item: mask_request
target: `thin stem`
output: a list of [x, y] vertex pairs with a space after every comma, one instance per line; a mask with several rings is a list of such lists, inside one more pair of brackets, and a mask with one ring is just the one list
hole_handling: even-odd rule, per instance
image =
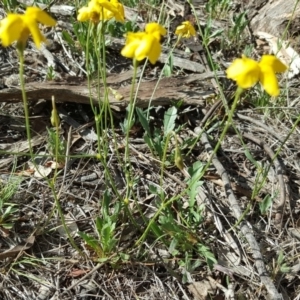
[[220, 146], [223, 141], [228, 130], [232, 123], [233, 116], [237, 106], [238, 101], [243, 90], [242, 88], [238, 87], [236, 93], [235, 92], [235, 97], [230, 110], [228, 112], [228, 117], [223, 130], [219, 139], [208, 161], [207, 162], [206, 166], [205, 166], [201, 175], [202, 176], [206, 171], [210, 165], [214, 156], [217, 152]]
[[134, 71], [132, 81], [130, 95], [130, 102], [129, 106], [130, 108], [127, 121], [126, 143], [125, 148], [125, 161], [126, 177], [127, 185], [126, 194], [126, 198], [129, 198], [130, 190], [129, 188], [131, 184], [130, 183], [130, 170], [131, 169], [127, 168], [130, 164], [129, 155], [129, 136], [131, 127], [130, 126], [133, 115], [136, 97], [134, 97], [134, 91], [135, 83], [137, 75], [138, 63], [135, 59], [133, 62], [134, 67]]
[[170, 52], [169, 52], [167, 57], [166, 62], [163, 67], [161, 71], [158, 79], [154, 88], [151, 96], [149, 101], [147, 115], [146, 117], [148, 120], [149, 116], [149, 109], [151, 105], [153, 99], [158, 86], [163, 74], [165, 68], [169, 59], [173, 53], [179, 42], [181, 38], [181, 36], [178, 36], [178, 38], [175, 44], [172, 48]]
[[20, 82], [21, 89], [24, 109], [25, 118], [26, 130], [27, 137], [29, 148], [30, 155], [32, 160], [33, 160], [33, 152], [31, 140], [31, 135], [29, 117], [29, 112], [28, 108], [27, 97], [25, 89], [24, 72], [24, 59], [23, 50], [19, 49], [17, 49], [20, 62], [19, 70]]
[[[233, 116], [236, 109], [237, 104], [241, 94], [244, 90], [240, 88], [238, 88], [236, 92], [234, 100], [231, 108], [229, 112], [228, 113], [228, 118], [221, 135], [219, 140], [212, 153], [209, 159], [200, 175], [200, 178], [195, 178], [195, 180], [199, 180], [203, 175], [206, 171], [207, 169], [210, 165], [214, 156], [218, 150], [221, 144], [224, 139], [227, 132], [232, 123]], [[141, 237], [140, 237], [136, 243], [136, 245], [138, 245], [142, 242], [143, 242], [146, 237], [147, 234], [151, 228], [153, 224], [156, 219], [167, 206], [175, 201], [185, 193], [186, 193], [186, 189], [185, 191], [165, 202], [163, 202], [153, 217], [152, 217], [147, 226]]]

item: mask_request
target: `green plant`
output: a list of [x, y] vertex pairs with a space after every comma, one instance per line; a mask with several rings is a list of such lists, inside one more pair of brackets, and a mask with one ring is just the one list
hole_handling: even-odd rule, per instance
[[286, 262], [286, 258], [283, 251], [281, 250], [280, 249], [277, 260], [278, 261], [274, 262], [273, 269], [272, 274], [273, 272], [273, 278], [276, 278], [277, 274], [288, 273], [289, 273], [291, 268], [290, 268]]
[[72, 39], [66, 31], [63, 35], [65, 40], [70, 46], [73, 50], [76, 49], [76, 51], [82, 52], [84, 51], [88, 63], [86, 67], [89, 74], [94, 74], [97, 70], [99, 61], [98, 60], [98, 53], [102, 47], [99, 47], [99, 42], [96, 38], [98, 32], [101, 28], [92, 30], [90, 28], [91, 24], [84, 22], [75, 22], [75, 19], [72, 23], [73, 25], [74, 33], [76, 37], [76, 42]]
[[272, 196], [268, 194], [268, 195], [265, 196], [262, 202], [259, 203], [260, 214], [265, 215], [269, 209], [270, 208], [271, 208], [273, 201], [274, 196], [273, 198]]
[[216, 39], [220, 38], [224, 36], [224, 28], [213, 30], [212, 23], [212, 19], [210, 18], [208, 18], [205, 28], [204, 28], [202, 36], [203, 44], [207, 47]]
[[199, 192], [199, 188], [202, 186], [203, 182], [199, 180], [203, 171], [204, 166], [200, 161], [193, 163], [193, 166], [188, 169], [188, 173], [190, 174], [190, 178], [187, 179], [188, 189], [187, 187], [188, 201], [188, 205], [189, 203], [187, 217], [186, 219], [189, 224], [195, 224], [195, 226], [198, 226], [202, 221], [202, 214], [203, 206], [200, 206], [196, 205], [196, 196], [197, 196]]
[[66, 148], [66, 141], [60, 138], [59, 134], [56, 130], [56, 128], [47, 128], [48, 136], [48, 148], [51, 155], [56, 158], [58, 163], [63, 163], [65, 162]]
[[96, 217], [95, 228], [97, 237], [83, 232], [79, 232], [80, 237], [84, 240], [87, 245], [92, 248], [96, 255], [99, 260], [104, 260], [113, 254], [116, 249], [117, 244], [118, 240], [115, 236], [116, 234], [116, 227], [119, 216], [121, 210], [121, 206], [120, 202], [115, 203], [111, 213], [110, 212], [111, 195], [107, 189], [103, 195], [103, 199], [101, 205], [101, 216]]
[[[164, 115], [163, 130], [155, 127], [152, 131], [150, 128], [150, 124], [147, 118], [148, 110], [144, 111], [140, 108], [136, 108], [137, 115], [142, 126], [145, 131], [144, 135], [144, 139], [150, 150], [153, 155], [157, 156], [161, 159], [163, 159], [166, 149], [168, 146], [168, 142], [170, 138], [174, 132], [179, 132], [181, 128], [180, 127], [175, 130], [175, 125], [175, 121], [177, 117], [177, 113], [178, 109], [174, 106], [172, 106], [166, 111]], [[167, 161], [164, 161], [164, 163], [171, 164]]]
[[117, 22], [114, 20], [109, 20], [107, 24], [106, 33], [113, 37], [122, 37], [128, 32], [137, 32], [139, 28], [136, 23], [130, 20], [123, 23]]
[[244, 31], [248, 24], [247, 15], [248, 11], [244, 11], [237, 15], [234, 15], [232, 20], [233, 24], [233, 25], [228, 31], [228, 38], [230, 42], [230, 43], [234, 43], [234, 45], [237, 45], [237, 49], [238, 49], [242, 46], [244, 46], [244, 41], [242, 37], [242, 35], [244, 32]]
[[206, 2], [205, 9], [209, 16], [213, 19], [217, 19], [225, 17], [229, 16], [228, 15], [228, 13], [233, 4], [231, 0], [210, 0]]
[[193, 282], [192, 276], [192, 272], [202, 264], [201, 260], [199, 259], [194, 260], [187, 251], [186, 253], [185, 251], [185, 257], [179, 261], [179, 265], [181, 269], [182, 275], [182, 281], [184, 284]]
[[53, 66], [49, 66], [47, 70], [46, 76], [46, 80], [51, 81], [53, 81], [55, 78], [56, 77], [55, 72]]
[[[163, 242], [168, 248], [169, 253], [176, 257], [181, 257], [185, 254], [186, 260], [183, 264], [187, 266], [188, 271], [187, 272], [198, 266], [198, 263], [191, 266], [190, 263], [190, 256], [192, 252], [197, 252], [203, 260], [204, 259], [211, 269], [216, 260], [214, 256], [206, 245], [204, 245], [199, 236], [198, 231], [199, 226], [203, 221], [203, 212], [204, 206], [198, 207], [195, 203], [195, 197], [198, 192], [197, 189], [203, 184], [199, 179], [203, 170], [203, 165], [200, 163], [195, 163], [193, 167], [189, 171], [192, 177], [187, 181], [188, 185], [187, 188], [180, 194], [169, 199], [162, 188], [155, 186], [150, 186], [149, 190], [151, 193], [156, 195], [159, 200], [156, 201], [157, 210], [155, 214], [150, 220], [142, 236], [138, 241], [138, 244], [145, 238], [149, 231], [151, 231], [155, 238]], [[185, 204], [181, 202], [183, 195], [187, 195], [189, 206], [185, 208]], [[185, 276], [183, 280], [187, 280]]]
[[9, 12], [13, 12], [19, 4], [17, 0], [3, 0], [2, 4], [3, 4], [5, 10]]
[[14, 226], [14, 222], [17, 218], [16, 214], [18, 211], [15, 204], [8, 202], [16, 192], [18, 190], [19, 186], [19, 185], [23, 179], [20, 177], [15, 176], [11, 175], [6, 183], [4, 184], [0, 182], [0, 226], [6, 229], [10, 229]]
[[120, 123], [120, 126], [124, 134], [131, 130], [131, 129], [135, 122], [135, 118], [134, 114], [130, 119], [130, 115], [129, 114], [131, 110], [131, 104], [130, 104], [126, 107], [125, 112], [126, 110], [126, 114], [123, 122]]
[[171, 54], [163, 68], [163, 70], [162, 70], [165, 77], [170, 77], [172, 75], [174, 66], [173, 67], [174, 56]]
[[126, 6], [131, 7], [137, 7], [139, 5], [140, 1], [138, 0], [123, 0], [123, 4]]

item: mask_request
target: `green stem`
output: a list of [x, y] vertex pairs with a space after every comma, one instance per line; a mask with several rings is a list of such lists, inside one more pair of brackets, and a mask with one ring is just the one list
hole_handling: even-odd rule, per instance
[[233, 116], [237, 106], [238, 101], [243, 90], [242, 88], [238, 87], [236, 93], [235, 92], [235, 97], [233, 102], [231, 108], [228, 113], [228, 117], [223, 130], [219, 139], [205, 167], [204, 168], [202, 173], [201, 176], [203, 176], [210, 165], [212, 161], [213, 158], [217, 152], [220, 146], [223, 141], [228, 130], [232, 123]]
[[134, 109], [137, 97], [134, 97], [134, 91], [135, 83], [137, 75], [138, 63], [136, 60], [133, 60], [134, 70], [131, 87], [130, 96], [130, 102], [129, 107], [130, 107], [128, 116], [127, 121], [126, 141], [125, 144], [125, 163], [126, 177], [127, 185], [126, 194], [126, 198], [129, 198], [130, 194], [130, 185], [131, 187], [130, 180], [131, 180], [130, 171], [129, 164], [130, 166], [129, 149], [129, 138], [131, 126], [130, 126], [134, 111]]
[[154, 88], [151, 96], [149, 101], [147, 115], [146, 117], [148, 120], [149, 116], [149, 109], [151, 105], [153, 99], [158, 86], [163, 74], [165, 68], [169, 59], [173, 53], [179, 42], [181, 38], [181, 36], [178, 36], [178, 38], [175, 44], [172, 48], [170, 52], [169, 52], [167, 57], [166, 62], [163, 67], [161, 71], [158, 79]]
[[31, 141], [31, 135], [29, 117], [29, 112], [28, 108], [27, 97], [25, 89], [24, 72], [24, 54], [23, 50], [17, 47], [18, 54], [20, 62], [19, 73], [20, 79], [20, 83], [22, 94], [23, 103], [24, 109], [25, 119], [26, 131], [29, 149], [31, 159], [33, 160], [33, 151]]
[[[232, 123], [233, 116], [237, 106], [238, 101], [243, 90], [242, 88], [238, 88], [236, 92], [234, 100], [230, 110], [228, 113], [228, 116], [227, 121], [221, 134], [220, 138], [211, 155], [208, 161], [200, 175], [200, 179], [206, 171], [210, 165], [214, 156], [217, 152], [221, 144], [224, 139], [227, 132]], [[161, 205], [155, 214], [151, 219], [148, 224], [144, 232], [141, 237], [140, 237], [136, 243], [136, 245], [138, 245], [142, 242], [143, 242], [152, 226], [154, 222], [165, 208], [170, 204], [174, 202], [177, 198], [183, 194], [182, 192], [181, 194], [171, 198], [171, 199], [161, 204]], [[199, 181], [199, 178], [194, 179]]]
[[[34, 164], [33, 155], [33, 151], [31, 141], [31, 136], [29, 118], [29, 113], [26, 93], [25, 89], [24, 72], [24, 59], [23, 50], [18, 47], [18, 52], [20, 63], [19, 73], [20, 77], [20, 83], [22, 94], [23, 103], [24, 109], [25, 119], [27, 138], [29, 146], [30, 155], [33, 162]], [[65, 222], [65, 219], [62, 210], [60, 206], [59, 200], [57, 197], [55, 189], [55, 182], [57, 174], [57, 168], [56, 171], [52, 181], [48, 181], [49, 184], [53, 194], [54, 195], [55, 203], [57, 209], [64, 228], [70, 240], [70, 242], [74, 248], [75, 249], [81, 254], [79, 255], [83, 255], [82, 251], [77, 247], [73, 238], [70, 234]], [[58, 155], [58, 142], [59, 144], [58, 137], [58, 127], [56, 127], [57, 132], [56, 133], [57, 137], [56, 142], [56, 148], [55, 155], [57, 161]]]
[[169, 142], [172, 136], [175, 136], [176, 139], [176, 137], [175, 132], [171, 131], [167, 136], [164, 145], [164, 150], [161, 162], [161, 168], [160, 181], [160, 185], [161, 189], [163, 187], [164, 173], [165, 168], [165, 164], [167, 153], [167, 151], [169, 147]]

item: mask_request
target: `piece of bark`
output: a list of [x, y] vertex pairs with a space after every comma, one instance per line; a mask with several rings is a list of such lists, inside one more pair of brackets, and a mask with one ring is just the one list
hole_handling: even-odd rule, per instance
[[[148, 107], [151, 98], [151, 105], [155, 106], [162, 105], [168, 105], [175, 101], [181, 101], [186, 105], [204, 105], [206, 98], [214, 95], [210, 86], [205, 86], [204, 80], [215, 76], [212, 72], [202, 74], [195, 76], [188, 76], [180, 78], [174, 78], [170, 77], [161, 79], [157, 86], [157, 80], [141, 82], [138, 92], [136, 105], [139, 107]], [[36, 83], [30, 83], [26, 85], [26, 94], [28, 100], [38, 101], [40, 99], [51, 100], [51, 96], [55, 96], [55, 102], [73, 102], [86, 104], [90, 104], [90, 94], [94, 103], [98, 103], [97, 90], [93, 86], [90, 92], [86, 82], [79, 83], [61, 82], [38, 82]], [[113, 108], [118, 110], [123, 109], [129, 104], [131, 88], [130, 84], [126, 86], [117, 87], [113, 86], [114, 94], [108, 87], [108, 98], [110, 103]], [[20, 87], [13, 87], [6, 89], [0, 90], [0, 102], [19, 102], [23, 99]], [[119, 84], [124, 76], [120, 75], [114, 75], [114, 82]], [[191, 88], [190, 83], [197, 80], [200, 84], [195, 85]], [[122, 100], [117, 100], [115, 96], [116, 93], [122, 96]], [[100, 100], [104, 93], [103, 88], [100, 88]], [[109, 76], [107, 82], [112, 82]], [[138, 88], [136, 83], [135, 88]], [[154, 89], [155, 93], [153, 94]]]
[[249, 0], [244, 0], [243, 2], [244, 10], [247, 10], [247, 16], [249, 21], [251, 21], [256, 14], [257, 16], [258, 11], [269, 1], [267, 0], [255, 0], [257, 1]]
[[[288, 31], [291, 35], [294, 32], [290, 32], [291, 28], [296, 28], [300, 23], [300, 2], [293, 0], [276, 0], [274, 1], [269, 1], [263, 6], [259, 9], [257, 13], [250, 22], [250, 26], [254, 33], [261, 31], [269, 33], [275, 35], [273, 36], [281, 37], [284, 33], [289, 21], [292, 21], [289, 25]], [[295, 7], [296, 3], [298, 5]]]

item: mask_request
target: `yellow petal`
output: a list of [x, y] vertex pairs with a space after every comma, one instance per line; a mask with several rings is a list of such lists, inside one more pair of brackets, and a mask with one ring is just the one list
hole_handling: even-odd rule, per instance
[[278, 96], [280, 91], [278, 86], [278, 82], [274, 71], [270, 66], [263, 65], [263, 67], [261, 67], [260, 77], [259, 81], [260, 81], [263, 87], [268, 94], [272, 96]]
[[37, 23], [32, 19], [30, 21], [27, 17], [26, 22], [26, 26], [29, 30], [33, 38], [33, 40], [38, 49], [39, 47], [40, 49], [41, 42], [45, 42], [46, 40], [44, 36], [42, 35], [40, 31]]
[[0, 22], [0, 36], [2, 43], [3, 46], [6, 47], [10, 45], [15, 41], [19, 39], [23, 26], [23, 22], [21, 17], [17, 14], [8, 14], [7, 17]]
[[176, 28], [175, 34], [178, 35], [180, 35], [186, 38], [190, 38], [192, 36], [196, 36], [196, 31], [192, 24], [188, 21], [186, 21], [184, 22]]
[[146, 37], [140, 42], [138, 47], [136, 48], [135, 55], [136, 60], [140, 61], [141, 60], [145, 59], [149, 54], [149, 53], [151, 50], [152, 45], [152, 41], [154, 38], [151, 39], [151, 38], [150, 34], [148, 37]]
[[237, 59], [233, 61], [233, 62], [226, 71], [227, 75], [227, 78], [231, 79], [236, 81], [237, 85], [243, 88], [249, 88], [253, 86], [259, 79], [260, 74], [260, 70], [259, 66], [257, 62], [253, 60], [243, 56], [241, 59]]
[[121, 51], [122, 55], [129, 58], [135, 58], [138, 62], [148, 57], [151, 63], [155, 64], [161, 52], [161, 46], [159, 42], [156, 37], [152, 34], [148, 34], [144, 32], [140, 32], [136, 33], [129, 32], [127, 35], [126, 42], [124, 47]]
[[149, 60], [152, 64], [155, 64], [157, 61], [161, 53], [161, 44], [156, 40], [158, 39], [155, 39], [152, 46], [152, 50], [150, 52], [148, 56]]
[[106, 19], [110, 19], [114, 17], [119, 21], [119, 20], [123, 22], [124, 20], [124, 8], [123, 11], [123, 15], [122, 17], [122, 12], [121, 5], [123, 9], [123, 7], [121, 4], [115, 1], [116, 2], [109, 2], [106, 0], [98, 0], [98, 4], [102, 7], [109, 11], [105, 13], [105, 17]]
[[127, 35], [126, 43], [124, 47], [121, 51], [121, 55], [128, 58], [135, 58], [135, 52], [136, 50], [139, 46], [142, 39], [142, 37], [146, 34], [140, 33], [135, 33], [129, 32]]
[[273, 72], [280, 73], [286, 72], [285, 71], [289, 68], [281, 62], [278, 58], [272, 55], [263, 55], [261, 60], [259, 64], [261, 66], [268, 66], [272, 68]]
[[142, 60], [147, 57], [148, 57], [151, 63], [155, 64], [159, 56], [161, 51], [161, 47], [159, 42], [158, 41], [154, 36], [150, 34], [146, 34], [140, 43], [135, 53], [135, 57], [138, 61]]
[[37, 7], [27, 7], [26, 11], [24, 15], [25, 18], [33, 18], [38, 22], [48, 26], [55, 26], [56, 24], [56, 20], [55, 20], [44, 11]]
[[136, 49], [138, 46], [138, 44], [136, 44], [136, 46], [131, 45], [133, 44], [127, 44], [129, 45], [125, 45], [121, 51], [121, 55], [128, 58], [133, 58], [135, 57], [135, 53]]
[[139, 43], [139, 41], [141, 41], [146, 34], [147, 33], [141, 32], [132, 33], [134, 32], [128, 32], [126, 35], [126, 45], [131, 43], [135, 41]]
[[88, 4], [88, 6], [87, 7], [83, 7], [78, 10], [77, 20], [81, 22], [87, 21], [90, 20], [95, 23], [97, 23], [101, 20], [103, 19], [104, 10], [106, 10], [104, 8], [100, 6], [96, 0], [91, 0]]
[[86, 21], [90, 19], [90, 9], [89, 11], [88, 7], [83, 7], [78, 10], [77, 20], [81, 22], [82, 22]]
[[179, 25], [176, 29], [175, 34], [178, 35], [183, 35], [184, 33], [185, 26], [183, 25]]
[[111, 3], [116, 7], [117, 11], [117, 13], [115, 15], [115, 19], [120, 22], [124, 22], [125, 20], [125, 12], [124, 7], [120, 2], [119, 4], [118, 0], [111, 0]]
[[160, 36], [165, 36], [167, 33], [166, 29], [159, 24], [154, 22], [155, 23], [148, 23], [145, 27], [145, 32], [149, 34], [155, 34], [155, 33], [159, 34], [159, 38], [160, 40]]

